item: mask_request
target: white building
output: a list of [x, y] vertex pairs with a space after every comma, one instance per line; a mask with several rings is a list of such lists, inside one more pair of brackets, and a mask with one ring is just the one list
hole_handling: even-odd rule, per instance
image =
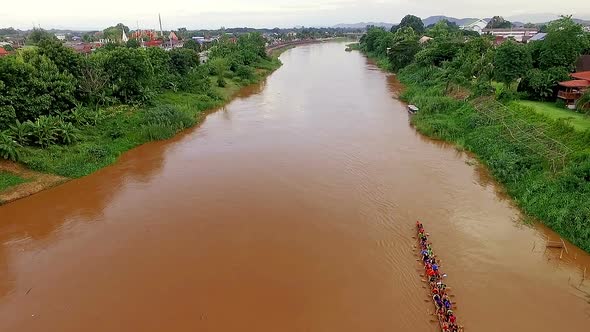
[[64, 34], [56, 34], [55, 36], [58, 40], [63, 41], [67, 38], [66, 37]]
[[585, 26], [584, 28], [584, 32], [585, 31], [590, 33], [590, 26]]
[[526, 42], [538, 33], [538, 28], [507, 28], [505, 29], [484, 29], [481, 31], [485, 34], [489, 34], [496, 37], [500, 37], [503, 39], [513, 39], [518, 42]]
[[473, 31], [478, 32], [476, 33], [482, 34], [482, 32], [486, 27], [488, 23], [489, 22], [483, 19], [478, 19], [471, 22], [471, 23], [460, 26], [460, 29], [464, 30]]

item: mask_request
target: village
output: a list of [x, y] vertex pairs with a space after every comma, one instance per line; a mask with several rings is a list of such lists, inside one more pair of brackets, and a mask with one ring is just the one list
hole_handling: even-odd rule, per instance
[[[146, 48], [155, 47], [167, 50], [185, 47], [185, 44], [199, 52], [199, 59], [202, 64], [209, 60], [209, 49], [222, 38], [235, 42], [240, 35], [256, 30], [244, 28], [190, 31], [185, 28], [180, 28], [175, 31], [162, 29], [161, 17], [158, 17], [159, 29], [143, 29], [139, 27], [133, 30], [121, 23], [101, 31], [87, 32], [79, 31], [57, 32], [52, 35], [66, 46], [81, 54], [89, 54], [108, 44], [122, 44], [131, 47], [139, 47]], [[543, 41], [547, 36], [546, 25], [536, 24], [506, 24], [501, 17], [495, 17], [491, 19], [471, 19], [459, 26], [461, 30], [478, 34], [492, 36], [494, 45], [498, 46], [509, 40], [524, 44]], [[367, 29], [349, 28], [325, 28], [307, 29], [300, 27], [289, 29], [260, 29], [269, 49], [279, 48], [285, 44], [308, 40], [335, 37], [359, 38]], [[571, 76], [571, 80], [559, 82], [560, 90], [555, 96], [556, 100], [562, 100], [567, 108], [574, 109], [577, 101], [590, 86], [590, 55], [582, 55], [576, 64], [576, 70]], [[40, 28], [36, 28], [26, 33], [9, 28], [0, 30], [0, 57], [8, 55], [31, 45], [30, 38], [31, 34], [52, 34]], [[420, 39], [421, 44], [427, 43], [432, 37], [425, 36]], [[590, 34], [590, 25], [585, 25], [584, 30]], [[496, 24], [489, 22], [495, 19], [500, 21]]]

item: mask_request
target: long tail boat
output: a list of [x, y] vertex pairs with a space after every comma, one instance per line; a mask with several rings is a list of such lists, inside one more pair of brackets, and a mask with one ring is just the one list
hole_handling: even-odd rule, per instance
[[453, 304], [448, 293], [447, 287], [443, 279], [447, 276], [440, 271], [440, 266], [435, 254], [432, 250], [431, 244], [428, 233], [426, 233], [422, 224], [417, 220], [416, 225], [418, 243], [418, 247], [420, 251], [420, 260], [424, 267], [425, 277], [425, 281], [429, 288], [430, 294], [435, 310], [435, 315], [437, 316], [440, 328], [442, 332], [459, 332], [465, 330], [458, 323], [456, 317], [453, 312]]

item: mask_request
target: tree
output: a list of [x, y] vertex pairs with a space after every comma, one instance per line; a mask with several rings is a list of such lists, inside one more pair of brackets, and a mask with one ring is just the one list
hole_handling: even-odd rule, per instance
[[150, 97], [155, 84], [153, 68], [150, 64], [146, 52], [140, 49], [134, 49], [119, 47], [107, 52], [96, 53], [96, 56], [102, 56], [101, 62], [104, 72], [108, 75], [112, 95], [125, 103], [135, 103], [147, 101]]
[[526, 23], [525, 25], [524, 23], [524, 28], [536, 28], [537, 26], [536, 24], [532, 23]]
[[545, 39], [542, 43], [539, 59], [539, 68], [544, 69], [563, 66], [573, 70], [577, 60], [582, 53], [588, 46], [589, 42], [584, 33], [583, 28], [580, 24], [575, 23], [570, 17], [562, 17], [561, 19], [551, 22], [548, 27], [548, 33]]
[[509, 40], [498, 47], [496, 53], [494, 60], [494, 73], [497, 80], [504, 83], [509, 87], [512, 83], [526, 74], [528, 70], [532, 68], [532, 59], [529, 51], [525, 46]]
[[48, 32], [42, 29], [34, 28], [31, 32], [26, 38], [27, 42], [31, 44], [36, 44], [40, 42], [41, 40], [46, 39], [56, 39], [55, 36]]
[[42, 39], [38, 44], [38, 50], [39, 54], [48, 58], [56, 65], [59, 71], [70, 73], [75, 77], [79, 77], [79, 67], [81, 56], [71, 49], [67, 47], [60, 41], [54, 38], [50, 39]]
[[145, 50], [147, 55], [148, 61], [153, 71], [154, 77], [154, 86], [158, 88], [169, 87], [175, 84], [177, 79], [174, 75], [171, 65], [171, 57], [170, 53], [161, 48], [155, 47], [150, 47]]
[[397, 30], [402, 29], [407, 27], [411, 27], [414, 31], [416, 33], [420, 35], [424, 33], [425, 29], [423, 21], [419, 17], [412, 15], [406, 15], [401, 21], [399, 25], [392, 27], [391, 33], [392, 32], [396, 32]]
[[527, 93], [529, 98], [535, 100], [541, 100], [541, 101], [554, 99], [558, 87], [557, 83], [568, 79], [569, 71], [563, 67], [554, 67], [547, 70], [543, 70], [536, 68], [529, 70], [519, 85], [518, 90]]
[[452, 34], [455, 34], [459, 32], [459, 27], [455, 24], [450, 24], [450, 22], [446, 20], [441, 20], [431, 27], [426, 33], [429, 37], [436, 38], [443, 38], [448, 37]]
[[187, 49], [191, 49], [197, 52], [201, 52], [201, 48], [200, 44], [195, 41], [191, 39], [190, 39], [186, 41], [185, 41], [183, 47]]
[[80, 65], [80, 73], [79, 86], [80, 96], [83, 101], [93, 106], [97, 107], [106, 103], [108, 98], [108, 94], [107, 90], [108, 84], [108, 76], [103, 67], [100, 56], [92, 56], [83, 58], [82, 59]]
[[428, 66], [442, 66], [444, 62], [451, 61], [456, 57], [459, 52], [465, 45], [464, 38], [453, 35], [451, 35], [446, 38], [438, 38], [434, 39], [425, 45], [425, 47], [416, 54], [416, 62], [421, 65]]
[[[377, 27], [370, 28], [365, 35], [361, 39], [361, 44], [364, 50], [369, 53], [372, 53], [377, 51], [379, 43], [388, 33], [383, 28]], [[384, 53], [379, 55], [386, 55]]]
[[199, 56], [197, 52], [191, 49], [180, 48], [176, 48], [169, 52], [171, 61], [171, 67], [176, 73], [180, 75], [184, 75], [188, 73], [194, 67], [198, 66], [199, 62]]
[[225, 73], [228, 69], [229, 65], [227, 59], [223, 58], [215, 58], [210, 60], [208, 64], [213, 71], [213, 75], [214, 73], [217, 77], [217, 80], [218, 86], [222, 87], [225, 86], [225, 82], [224, 77]]
[[398, 71], [413, 62], [416, 54], [420, 49], [419, 41], [419, 37], [410, 26], [405, 28], [399, 29], [393, 34], [391, 46], [389, 53], [389, 60], [394, 71]]
[[87, 33], [84, 33], [82, 36], [82, 40], [87, 43], [96, 41], [95, 33], [91, 32]]
[[0, 111], [9, 115], [14, 111], [14, 115], [21, 121], [33, 120], [42, 115], [48, 115], [70, 110], [74, 105], [75, 101], [74, 94], [76, 88], [74, 79], [71, 74], [59, 70], [51, 60], [35, 51], [25, 51], [22, 56], [0, 58], [0, 77], [3, 87], [0, 92]]
[[120, 42], [122, 39], [123, 31], [128, 34], [130, 30], [129, 27], [121, 23], [118, 23], [117, 25], [109, 27], [104, 30], [103, 31], [104, 38], [109, 39], [116, 42]]
[[509, 28], [513, 27], [511, 22], [504, 19], [503, 17], [499, 16], [494, 16], [488, 23], [486, 27], [488, 29], [496, 29]]
[[6, 45], [2, 47], [7, 51], [12, 52], [10, 51], [14, 51], [14, 48], [9, 44]]
[[141, 46], [140, 42], [136, 39], [129, 39], [126, 43], [126, 47], [128, 48], [132, 48], [136, 49], [140, 47]]

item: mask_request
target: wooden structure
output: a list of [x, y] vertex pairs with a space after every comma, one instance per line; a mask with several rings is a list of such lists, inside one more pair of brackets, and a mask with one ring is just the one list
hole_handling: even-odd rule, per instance
[[558, 93], [558, 98], [564, 100], [567, 106], [575, 105], [576, 101], [590, 88], [590, 70], [585, 72], [577, 72], [570, 75], [573, 79], [569, 81], [559, 82], [560, 90]]

